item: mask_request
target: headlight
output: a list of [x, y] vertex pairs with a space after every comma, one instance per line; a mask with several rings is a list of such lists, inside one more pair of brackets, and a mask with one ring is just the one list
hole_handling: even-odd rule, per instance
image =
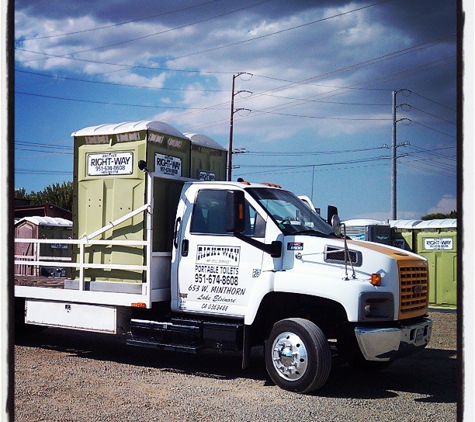
[[393, 320], [394, 316], [394, 299], [392, 293], [386, 292], [365, 292], [360, 294], [359, 301], [359, 321], [370, 321]]

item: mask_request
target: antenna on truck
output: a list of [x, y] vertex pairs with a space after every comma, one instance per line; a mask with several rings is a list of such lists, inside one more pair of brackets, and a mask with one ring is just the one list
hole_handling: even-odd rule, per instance
[[[349, 280], [348, 273], [348, 263], [350, 264], [352, 271], [352, 278], [354, 279], [356, 278], [356, 274], [347, 241], [346, 228], [345, 223], [342, 223], [337, 213], [330, 213], [330, 205], [329, 207], [329, 215], [332, 214], [331, 219], [331, 223], [333, 230], [336, 235], [340, 235], [343, 234], [344, 248], [343, 250], [344, 254], [345, 268], [345, 280]], [[343, 233], [341, 232], [343, 228]]]
[[349, 281], [348, 274], [348, 263], [350, 264], [352, 271], [352, 278], [356, 280], [356, 275], [354, 266], [352, 260], [351, 256], [347, 242], [346, 227], [345, 223], [340, 223], [340, 224], [343, 229], [344, 250], [345, 258], [345, 279]]

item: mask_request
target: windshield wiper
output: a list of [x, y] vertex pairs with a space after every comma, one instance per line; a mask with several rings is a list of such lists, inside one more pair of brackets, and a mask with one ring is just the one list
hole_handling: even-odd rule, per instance
[[333, 234], [327, 234], [317, 230], [313, 229], [308, 229], [304, 230], [299, 230], [292, 234], [305, 234], [317, 236], [322, 237], [329, 237]]

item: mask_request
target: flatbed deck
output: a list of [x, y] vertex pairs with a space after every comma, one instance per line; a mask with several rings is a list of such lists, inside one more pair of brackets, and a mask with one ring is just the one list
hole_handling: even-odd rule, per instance
[[38, 287], [51, 288], [64, 289], [65, 280], [67, 280], [67, 277], [58, 277], [36, 276], [31, 275], [27, 276], [18, 276], [18, 275], [14, 277], [14, 282], [15, 286], [21, 286]]

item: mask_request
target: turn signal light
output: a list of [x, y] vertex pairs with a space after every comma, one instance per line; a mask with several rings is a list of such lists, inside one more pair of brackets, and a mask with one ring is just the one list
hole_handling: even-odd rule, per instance
[[375, 273], [374, 272], [371, 276], [371, 284], [374, 286], [380, 286], [381, 284], [381, 274]]
[[146, 308], [146, 304], [144, 303], [139, 302], [137, 303], [131, 303], [132, 308], [133, 307]]

